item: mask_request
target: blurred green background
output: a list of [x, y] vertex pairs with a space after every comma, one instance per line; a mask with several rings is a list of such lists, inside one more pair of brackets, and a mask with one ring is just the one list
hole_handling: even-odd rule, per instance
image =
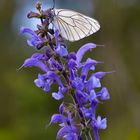
[[[76, 50], [85, 43], [92, 42], [105, 45], [105, 47], [100, 47], [86, 55], [106, 63], [103, 65], [97, 66], [97, 69], [105, 71], [115, 70], [116, 72], [111, 75], [107, 75], [103, 80], [104, 85], [108, 87], [111, 95], [111, 99], [98, 107], [97, 112], [108, 118], [108, 127], [105, 131], [100, 131], [101, 140], [140, 140], [140, 61], [140, 0], [84, 0], [56, 0], [56, 8], [67, 8], [75, 10], [98, 19], [101, 25], [101, 30], [95, 34], [78, 42], [69, 43], [69, 50], [75, 49]], [[19, 72], [16, 72], [16, 68], [20, 67], [25, 59], [36, 51], [26, 45], [26, 39], [18, 33], [20, 26], [26, 26], [34, 28], [36, 21], [32, 21], [25, 18], [28, 11], [36, 9], [34, 7], [36, 0], [0, 0], [0, 78], [0, 140], [54, 140], [58, 129], [57, 125], [53, 125], [46, 130], [45, 126], [50, 120], [51, 115], [58, 112], [58, 105], [61, 103], [52, 99], [51, 95], [45, 93], [34, 85], [33, 80], [36, 79], [39, 70], [35, 68], [23, 69]], [[52, 7], [52, 0], [43, 0], [44, 8]]]

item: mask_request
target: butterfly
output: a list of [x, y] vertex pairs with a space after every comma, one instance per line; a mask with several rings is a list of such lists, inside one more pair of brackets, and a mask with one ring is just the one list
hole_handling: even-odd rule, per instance
[[[100, 29], [100, 25], [97, 20], [94, 19], [78, 12], [72, 10], [66, 9], [59, 9], [53, 8], [56, 6], [52, 6], [54, 7], [47, 10], [49, 14], [48, 13], [49, 17], [50, 23], [52, 23], [54, 27], [58, 29], [59, 30], [61, 35], [64, 39], [72, 42], [77, 41], [92, 34], [96, 32]], [[55, 1], [54, 2], [55, 4]]]

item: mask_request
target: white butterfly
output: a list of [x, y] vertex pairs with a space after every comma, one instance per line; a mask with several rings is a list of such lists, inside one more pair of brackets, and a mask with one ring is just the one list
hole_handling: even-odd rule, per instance
[[61, 34], [63, 38], [72, 42], [79, 40], [92, 34], [96, 32], [100, 29], [100, 26], [97, 20], [94, 19], [77, 12], [72, 10], [64, 9], [58, 9], [52, 8], [50, 12], [52, 16], [51, 17], [51, 21], [54, 26], [58, 29], [59, 29]]

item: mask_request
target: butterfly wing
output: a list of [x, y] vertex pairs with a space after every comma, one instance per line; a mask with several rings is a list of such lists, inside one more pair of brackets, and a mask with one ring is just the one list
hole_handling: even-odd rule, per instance
[[74, 10], [60, 9], [54, 9], [54, 17], [53, 22], [54, 26], [60, 30], [62, 37], [66, 39], [67, 40], [71, 41], [71, 42], [79, 40], [92, 34], [96, 32], [100, 29], [100, 26], [97, 20], [94, 19], [77, 12], [73, 11]]

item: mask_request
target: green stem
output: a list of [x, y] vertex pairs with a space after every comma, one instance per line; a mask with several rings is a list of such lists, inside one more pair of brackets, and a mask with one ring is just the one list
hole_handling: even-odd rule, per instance
[[90, 131], [89, 134], [90, 140], [92, 140], [92, 136]]

